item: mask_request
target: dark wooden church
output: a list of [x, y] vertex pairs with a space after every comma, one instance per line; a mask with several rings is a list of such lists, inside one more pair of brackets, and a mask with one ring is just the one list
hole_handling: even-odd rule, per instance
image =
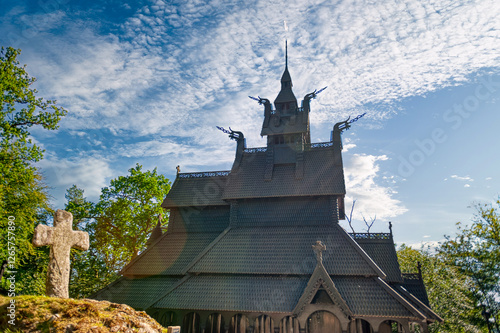
[[300, 107], [292, 90], [292, 80], [286, 65], [281, 80], [281, 89], [272, 106], [268, 99], [258, 98], [264, 108], [264, 118], [261, 135], [267, 137], [267, 147], [247, 149], [242, 132], [228, 132], [237, 142], [236, 155], [231, 171], [178, 173], [171, 190], [161, 206], [170, 212], [168, 231], [163, 234], [159, 226], [153, 231], [146, 250], [133, 260], [121, 271], [122, 277], [95, 294], [92, 298], [126, 304], [147, 312], [164, 326], [181, 326], [182, 333], [314, 333], [427, 332], [429, 323], [443, 320], [430, 309], [421, 274], [401, 274], [391, 233], [347, 233], [338, 223], [344, 216], [344, 197], [346, 192], [343, 173], [341, 131], [350, 126], [347, 121], [334, 125], [330, 142], [310, 143], [310, 100], [316, 96], [316, 91], [305, 96]]

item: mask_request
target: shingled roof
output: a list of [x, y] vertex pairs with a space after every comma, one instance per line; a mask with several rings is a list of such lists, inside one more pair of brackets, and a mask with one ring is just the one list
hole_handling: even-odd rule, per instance
[[163, 208], [181, 207], [190, 206], [224, 205], [228, 205], [228, 203], [222, 200], [222, 193], [228, 178], [229, 172], [219, 171], [221, 172], [205, 173], [186, 173], [178, 175], [171, 189], [165, 198], [162, 204]]
[[351, 238], [345, 232], [340, 226], [334, 224], [330, 226], [298, 227], [244, 227], [231, 229], [222, 237], [195, 263], [189, 269], [190, 273], [260, 274], [312, 274], [316, 262], [310, 246], [320, 239], [329, 249], [324, 255], [324, 264], [328, 272], [333, 275], [386, 276], [381, 270]]
[[403, 281], [398, 261], [392, 234], [388, 233], [354, 233], [350, 234], [363, 249], [377, 264], [387, 275], [387, 281], [394, 282], [398, 282], [402, 283]]
[[100, 300], [107, 300], [116, 303], [122, 303], [127, 304], [136, 309], [145, 309], [154, 301], [169, 291], [180, 279], [177, 277], [154, 276], [150, 277], [130, 279], [125, 277], [120, 278], [111, 284], [91, 296], [93, 299]]
[[349, 307], [354, 314], [360, 316], [383, 316], [406, 317], [416, 317], [416, 314], [412, 313], [401, 301], [401, 298], [396, 295], [389, 293], [381, 284], [377, 278], [353, 277], [331, 277], [340, 293], [346, 301]]
[[[217, 275], [192, 276], [177, 288], [154, 304], [154, 307], [161, 308], [224, 311], [239, 311], [248, 312], [252, 311], [263, 312], [291, 312], [300, 297], [307, 282], [308, 277], [289, 276], [285, 277], [275, 276], [239, 276]], [[273, 299], [271, 295], [279, 295]]]
[[164, 234], [162, 238], [137, 257], [123, 269], [121, 273], [126, 276], [141, 276], [164, 275], [180, 275], [184, 274], [184, 270], [192, 260], [210, 244], [220, 233], [172, 233]]
[[403, 280], [402, 287], [417, 298], [423, 303], [427, 306], [429, 306], [429, 302], [425, 286], [421, 277], [417, 274], [407, 273], [403, 273]]
[[335, 153], [335, 147], [327, 147], [323, 148], [315, 148], [304, 152], [304, 170], [302, 178], [297, 179], [295, 173], [296, 164], [274, 165], [271, 181], [264, 178], [267, 164], [266, 153], [259, 152], [255, 153], [244, 153], [239, 167], [236, 172], [231, 172], [223, 195], [223, 199], [257, 198], [268, 197], [310, 196], [321, 195], [345, 195], [345, 187], [342, 163]]

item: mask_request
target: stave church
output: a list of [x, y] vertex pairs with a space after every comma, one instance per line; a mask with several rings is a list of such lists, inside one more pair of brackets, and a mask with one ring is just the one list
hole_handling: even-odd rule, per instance
[[159, 223], [149, 238], [147, 249], [122, 269], [120, 278], [92, 296], [96, 299], [127, 304], [138, 310], [144, 310], [164, 326], [181, 326], [181, 333], [355, 333], [428, 332], [428, 324], [443, 320], [430, 308], [420, 269], [412, 274], [400, 272], [391, 227], [387, 233], [348, 233], [338, 223], [345, 218], [344, 199], [346, 192], [343, 169], [341, 133], [350, 126], [349, 120], [334, 124], [330, 142], [312, 143], [310, 137], [310, 104], [317, 91], [305, 95], [300, 105], [292, 90], [292, 82], [286, 59], [279, 93], [273, 103], [264, 98], [257, 98], [265, 110], [261, 134], [267, 138], [267, 147], [247, 148], [243, 132], [226, 131], [236, 142], [236, 154], [231, 170], [193, 173], [177, 173], [176, 180], [161, 206], [169, 212], [168, 230], [164, 233]]

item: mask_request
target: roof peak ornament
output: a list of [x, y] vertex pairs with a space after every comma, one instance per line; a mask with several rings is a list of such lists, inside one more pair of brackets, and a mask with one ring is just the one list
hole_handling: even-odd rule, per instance
[[226, 134], [229, 134], [229, 138], [236, 141], [244, 140], [244, 136], [242, 132], [232, 130], [229, 126], [229, 130], [226, 130], [225, 128], [218, 126], [215, 127]]
[[222, 127], [218, 126], [216, 126], [216, 128], [227, 134], [229, 134], [229, 138], [233, 140], [237, 141], [237, 144], [235, 160], [233, 164], [232, 170], [233, 172], [237, 170], [242, 160], [243, 154], [246, 147], [246, 141], [242, 132], [238, 131], [235, 131], [230, 128], [227, 130]]
[[339, 122], [335, 124], [333, 129], [332, 136], [332, 141], [339, 142], [342, 146], [341, 139], [341, 134], [344, 130], [348, 130], [351, 126], [350, 124], [351, 124], [357, 121], [361, 118], [366, 115], [366, 111], [365, 113], [359, 115], [352, 119], [350, 119], [350, 116], [344, 121]]
[[317, 264], [323, 265], [323, 259], [322, 252], [326, 250], [326, 245], [324, 245], [319, 239], [312, 247], [315, 253], [317, 261]]

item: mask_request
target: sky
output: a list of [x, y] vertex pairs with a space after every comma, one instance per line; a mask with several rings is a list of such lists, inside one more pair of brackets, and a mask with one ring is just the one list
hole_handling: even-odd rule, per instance
[[[35, 87], [44, 98], [55, 100], [69, 111], [57, 131], [32, 130], [34, 140], [45, 149], [45, 158], [38, 164], [50, 189], [53, 207], [64, 208], [64, 192], [74, 184], [84, 189], [89, 200], [97, 201], [102, 187], [138, 163], [148, 170], [155, 168], [171, 180], [175, 179], [175, 166], [180, 165], [182, 172], [230, 170], [237, 144], [215, 128], [221, 126], [243, 131], [249, 147], [266, 146], [260, 135], [264, 108], [247, 96], [260, 96], [273, 100], [278, 94], [285, 61], [285, 40], [288, 40], [288, 64], [297, 100], [316, 89], [328, 86], [311, 104], [311, 137], [313, 142], [328, 142], [334, 123], [365, 113], [343, 136], [343, 155], [347, 190], [346, 207], [348, 215], [354, 199], [353, 227], [358, 233], [367, 230], [363, 220], [375, 221], [371, 231], [388, 232], [388, 221], [392, 221], [395, 241], [419, 247], [424, 244], [432, 245], [455, 233], [457, 222], [469, 223], [475, 214], [474, 204], [495, 202], [500, 193], [500, 155], [498, 151], [500, 116], [500, 2], [496, 0], [449, 0], [325, 1], [305, 0], [195, 1], [138, 1], [26, 0], [12, 1], [0, 0], [0, 45], [22, 49], [20, 60], [37, 80]], [[346, 221], [341, 221], [345, 229], [351, 230]]]

